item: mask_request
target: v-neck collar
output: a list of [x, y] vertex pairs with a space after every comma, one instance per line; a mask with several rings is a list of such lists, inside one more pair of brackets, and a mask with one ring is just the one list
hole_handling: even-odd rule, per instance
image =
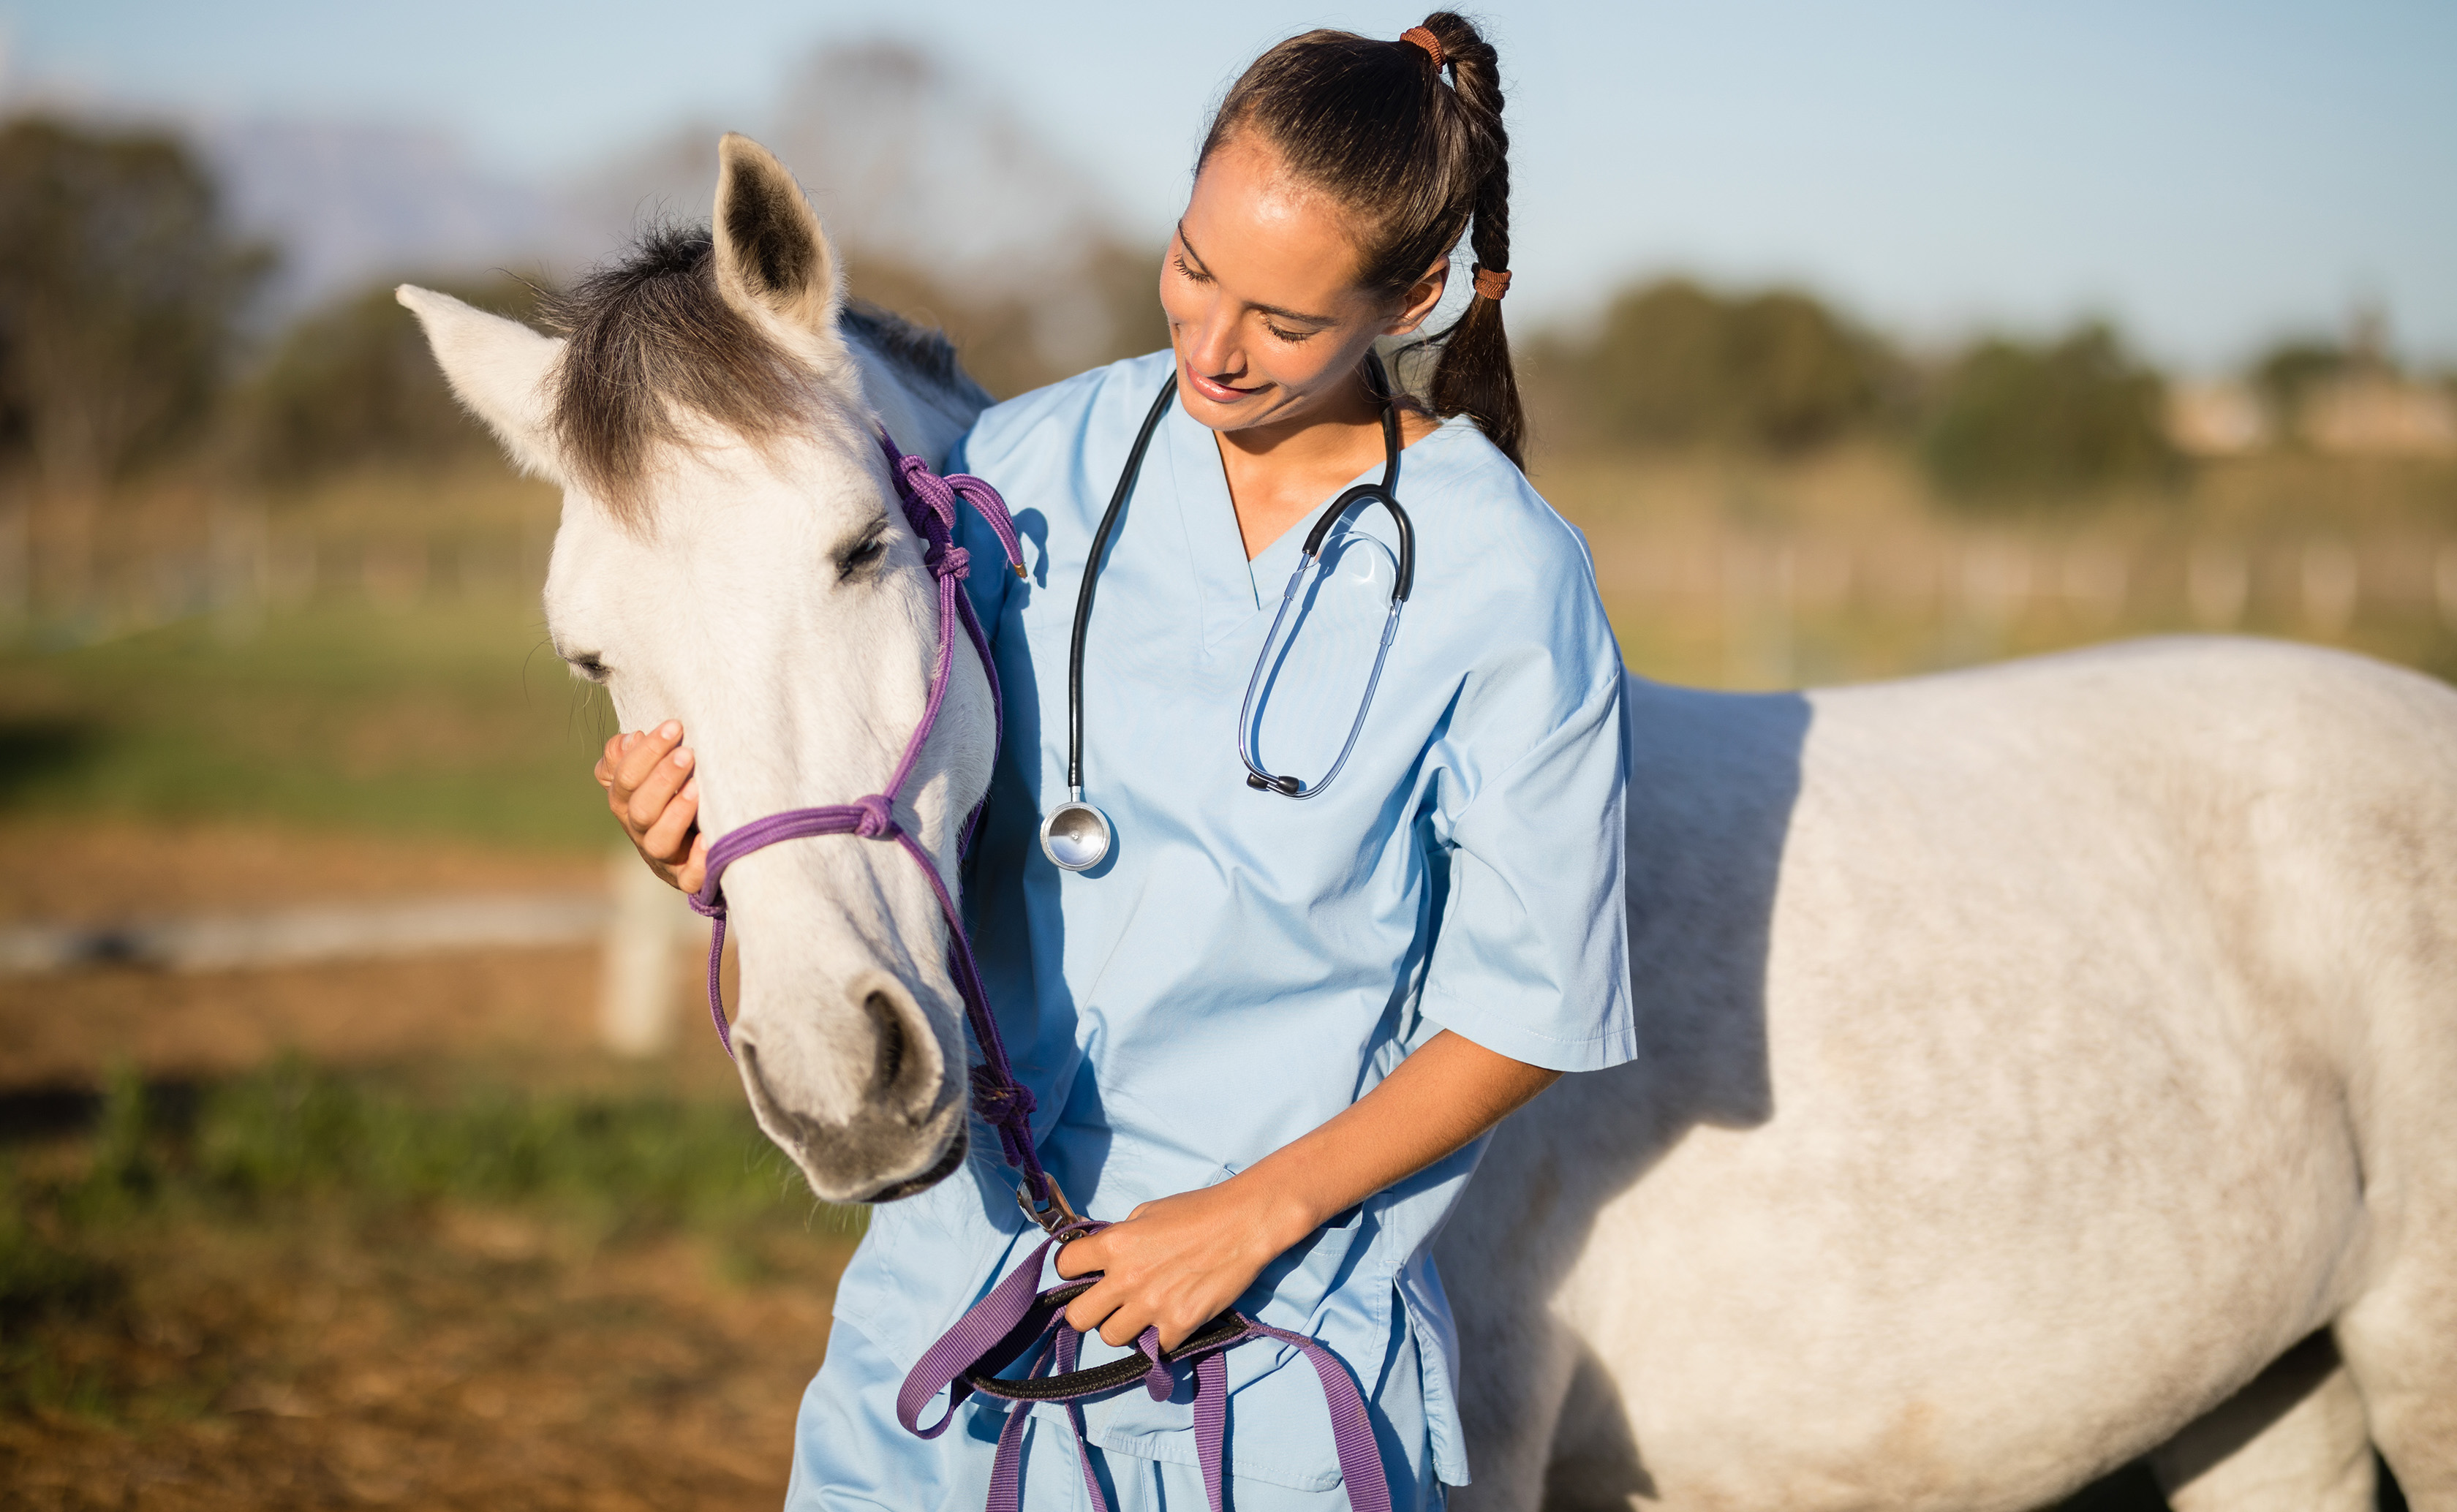
[[1186, 413], [1182, 400], [1173, 401], [1163, 423], [1159, 447], [1168, 467], [1171, 497], [1179, 516], [1190, 574], [1199, 602], [1203, 642], [1207, 651], [1251, 618], [1260, 607], [1213, 433]]
[[[1199, 595], [1204, 646], [1207, 652], [1253, 619], [1267, 605], [1276, 605], [1299, 561], [1305, 538], [1329, 504], [1355, 485], [1380, 480], [1387, 463], [1379, 458], [1370, 467], [1332, 491], [1249, 561], [1247, 557], [1215, 434], [1187, 414], [1182, 402], [1173, 402], [1163, 423], [1160, 450], [1164, 449], [1188, 555], [1189, 571]], [[1403, 484], [1410, 457], [1419, 446], [1402, 446], [1401, 469]]]

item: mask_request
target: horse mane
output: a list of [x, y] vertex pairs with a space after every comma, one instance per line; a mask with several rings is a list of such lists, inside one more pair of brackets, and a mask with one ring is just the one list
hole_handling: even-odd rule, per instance
[[[552, 381], [550, 433], [567, 465], [626, 527], [643, 524], [646, 507], [640, 484], [658, 446], [685, 444], [684, 414], [702, 416], [761, 446], [830, 423], [836, 416], [807, 365], [726, 302], [715, 284], [713, 238], [707, 223], [665, 222], [650, 226], [622, 254], [585, 274], [568, 291], [542, 293], [540, 318], [567, 342]], [[919, 326], [876, 305], [847, 300], [838, 317], [846, 334], [919, 386], [987, 404], [943, 333]]]
[[846, 300], [838, 317], [841, 327], [901, 375], [975, 410], [995, 402], [963, 368], [956, 345], [943, 330], [920, 324], [868, 300], [855, 299]]

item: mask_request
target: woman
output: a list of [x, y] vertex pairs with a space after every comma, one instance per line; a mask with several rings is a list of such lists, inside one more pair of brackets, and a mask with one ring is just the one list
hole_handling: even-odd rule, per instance
[[[1120, 1221], [1058, 1252], [1060, 1275], [1102, 1274], [1067, 1315], [1115, 1348], [1154, 1327], [1168, 1347], [1228, 1306], [1332, 1347], [1368, 1395], [1396, 1507], [1431, 1507], [1464, 1481], [1448, 1308], [1427, 1253], [1494, 1125], [1564, 1071], [1601, 1068], [1632, 1055], [1621, 895], [1621, 670], [1581, 541], [1532, 491], [1518, 467], [1521, 423], [1499, 307], [1509, 265], [1506, 145], [1494, 49], [1447, 11], [1392, 43], [1318, 31], [1279, 45], [1249, 67], [1220, 107], [1160, 279], [1173, 346], [993, 407], [949, 463], [996, 484], [1042, 548], [1034, 583], [980, 571], [969, 579], [1010, 704], [968, 895], [984, 979], [1020, 1076], [1037, 1095], [1042, 1157], [1081, 1212]], [[986, 1138], [963, 1171], [919, 1197], [879, 1209], [838, 1290], [836, 1329], [799, 1417], [791, 1506], [979, 1507], [1003, 1411], [964, 1406], [953, 1432], [926, 1442], [899, 1429], [894, 1396], [918, 1356], [1036, 1241]], [[1242, 700], [1305, 535], [1335, 494], [1386, 469], [1376, 340], [1414, 334], [1443, 295], [1452, 252], [1472, 224], [1477, 295], [1438, 349], [1426, 404], [1398, 405], [1400, 496], [1415, 526], [1414, 590], [1348, 764], [1303, 801], [1249, 784], [1235, 738]], [[1393, 521], [1371, 505], [1344, 514], [1324, 572], [1308, 580], [1259, 700], [1259, 761], [1319, 785], [1357, 710], [1394, 585]], [[1318, 1384], [1288, 1349], [1253, 1342], [1229, 1352], [1229, 1467], [1239, 1512], [1346, 1505]], [[1115, 829], [1110, 853], [1084, 872], [1061, 871], [1040, 842], [1040, 818], [1065, 798], [1069, 630], [1096, 527], [1146, 415], [1158, 426], [1100, 569], [1083, 673], [1084, 782]], [[1096, 1473], [1121, 1508], [1203, 1505], [1187, 1405], [1131, 1390], [1085, 1408]], [[669, 879], [696, 887], [703, 857], [666, 729], [612, 743], [598, 772], [628, 832]], [[1025, 1506], [1073, 1506], [1085, 1498], [1063, 1410], [1043, 1406], [1026, 1449]]]

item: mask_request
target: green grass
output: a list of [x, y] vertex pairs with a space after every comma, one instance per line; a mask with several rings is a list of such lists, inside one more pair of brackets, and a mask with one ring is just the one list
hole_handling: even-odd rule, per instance
[[209, 620], [189, 621], [110, 643], [62, 652], [13, 651], [0, 655], [0, 815], [100, 813], [153, 819], [259, 818], [318, 827], [454, 835], [515, 845], [597, 848], [605, 841], [602, 803], [585, 773], [611, 720], [603, 700], [573, 682], [548, 650], [535, 605], [506, 598], [393, 610], [332, 604], [270, 616], [242, 641]]
[[741, 1098], [635, 1089], [530, 1089], [465, 1074], [433, 1082], [407, 1073], [337, 1072], [293, 1058], [204, 1089], [150, 1089], [131, 1071], [114, 1073], [89, 1127], [41, 1162], [42, 1174], [11, 1173], [0, 1219], [24, 1229], [33, 1214], [72, 1229], [180, 1210], [214, 1214], [254, 1213], [301, 1201], [339, 1201], [367, 1213], [383, 1213], [445, 1202], [526, 1208], [617, 1231], [721, 1232], [814, 1220], [842, 1228], [851, 1211], [816, 1207], [799, 1176], [760, 1132]]

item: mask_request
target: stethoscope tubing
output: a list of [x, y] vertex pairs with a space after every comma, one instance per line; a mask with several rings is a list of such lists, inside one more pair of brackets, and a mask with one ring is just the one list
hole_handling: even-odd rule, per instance
[[[1300, 799], [1318, 796], [1340, 772], [1356, 747], [1413, 584], [1414, 542], [1412, 521], [1394, 497], [1400, 464], [1399, 428], [1389, 379], [1377, 353], [1367, 353], [1367, 367], [1373, 386], [1381, 403], [1387, 464], [1380, 483], [1355, 486], [1332, 502], [1310, 532], [1256, 662], [1240, 713], [1235, 743], [1250, 787]], [[1271, 653], [1306, 572], [1319, 562], [1328, 534], [1353, 507], [1364, 503], [1379, 503], [1394, 520], [1398, 537], [1395, 581], [1375, 658], [1358, 709], [1336, 760], [1313, 784], [1265, 771], [1254, 757], [1251, 736], [1253, 704]], [[1067, 801], [1053, 809], [1042, 823], [1042, 848], [1064, 870], [1081, 871], [1100, 863], [1113, 840], [1107, 821], [1097, 806], [1084, 802], [1083, 775], [1084, 652], [1101, 566], [1139, 477], [1153, 437], [1178, 394], [1174, 365], [1143, 422], [1095, 533], [1084, 570], [1070, 632], [1067, 671]], [[1063, 818], [1079, 838], [1062, 844], [1053, 828]], [[1083, 847], [1082, 826], [1091, 826], [1098, 843]]]
[[[1382, 417], [1387, 463], [1381, 483], [1359, 485], [1347, 490], [1325, 510], [1309, 534], [1258, 657], [1241, 706], [1237, 735], [1238, 753], [1250, 787], [1300, 800], [1321, 795], [1344, 767], [1357, 743], [1394, 638], [1402, 610], [1413, 586], [1414, 541], [1412, 521], [1395, 497], [1401, 451], [1395, 405], [1391, 402], [1388, 377], [1377, 355], [1370, 355], [1369, 370], [1383, 405]], [[1275, 644], [1306, 573], [1318, 562], [1331, 530], [1355, 507], [1364, 503], [1379, 503], [1394, 521], [1398, 538], [1395, 577], [1388, 613], [1369, 680], [1340, 752], [1328, 771], [1312, 783], [1267, 771], [1255, 757], [1253, 705]]]
[[1082, 692], [1084, 650], [1102, 561], [1126, 502], [1133, 491], [1152, 438], [1177, 394], [1175, 363], [1144, 420], [1112, 495], [1098, 525], [1084, 568], [1071, 629], [1067, 674], [1068, 724], [1067, 784], [1071, 800], [1082, 800], [1083, 703]]

